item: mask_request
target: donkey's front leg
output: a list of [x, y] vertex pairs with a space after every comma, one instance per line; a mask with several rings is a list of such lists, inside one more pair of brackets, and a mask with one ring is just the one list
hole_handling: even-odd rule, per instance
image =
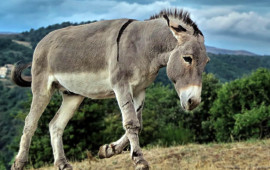
[[[129, 141], [127, 136], [126, 133], [120, 138], [120, 139], [110, 144], [106, 144], [100, 147], [98, 155], [100, 159], [105, 158], [109, 158], [115, 155], [122, 153], [123, 149], [129, 144]], [[142, 111], [144, 103], [145, 95], [145, 90], [143, 90], [137, 94], [136, 93], [133, 97], [135, 110], [136, 110], [136, 114], [140, 124], [140, 132], [142, 129]]]
[[126, 131], [126, 135], [129, 141], [130, 141], [131, 149], [131, 157], [134, 162], [136, 166], [136, 169], [149, 169], [149, 166], [147, 162], [143, 157], [143, 154], [139, 145], [139, 138], [138, 136], [140, 128], [140, 124], [139, 120], [136, 115], [136, 111], [135, 110], [133, 97], [131, 89], [128, 85], [124, 85], [122, 86], [118, 86], [118, 87], [114, 89], [118, 103], [122, 113], [122, 116], [123, 126]]

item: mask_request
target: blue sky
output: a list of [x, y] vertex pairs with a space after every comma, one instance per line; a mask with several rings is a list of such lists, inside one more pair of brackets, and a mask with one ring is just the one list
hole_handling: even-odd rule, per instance
[[173, 7], [182, 8], [188, 10], [191, 14], [192, 19], [197, 23], [199, 27], [205, 35], [206, 45], [235, 50], [244, 49], [259, 54], [270, 54], [270, 0], [167, 0], [163, 1], [149, 0], [137, 0], [133, 1], [129, 0], [7, 0], [0, 3], [0, 32], [18, 32], [27, 31], [32, 28], [36, 28], [66, 21], [77, 22], [93, 20], [125, 18], [131, 18], [141, 20], [148, 19], [152, 14], [157, 13], [162, 9]]

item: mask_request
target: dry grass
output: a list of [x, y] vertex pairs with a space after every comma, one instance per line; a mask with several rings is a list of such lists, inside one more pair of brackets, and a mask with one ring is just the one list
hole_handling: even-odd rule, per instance
[[[270, 170], [270, 140], [260, 140], [262, 141], [245, 142], [225, 144], [214, 144], [202, 145], [192, 144], [166, 148], [156, 147], [149, 149], [143, 151], [146, 159], [150, 164], [152, 170], [220, 170]], [[98, 159], [89, 155], [87, 160], [80, 162], [71, 162], [75, 170], [112, 170], [114, 169], [133, 170], [134, 166], [127, 152], [108, 159]], [[40, 170], [54, 170], [57, 168], [51, 167], [45, 167]]]

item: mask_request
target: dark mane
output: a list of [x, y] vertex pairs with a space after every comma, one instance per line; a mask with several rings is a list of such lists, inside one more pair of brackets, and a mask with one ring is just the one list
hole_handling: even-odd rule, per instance
[[190, 25], [194, 30], [194, 34], [195, 36], [199, 35], [199, 34], [203, 36], [202, 32], [199, 29], [197, 25], [194, 21], [192, 21], [190, 17], [190, 13], [186, 11], [185, 11], [182, 9], [178, 10], [180, 9], [165, 9], [161, 11], [159, 11], [161, 12], [150, 17], [150, 20], [154, 19], [161, 18], [165, 15], [170, 16], [177, 18], [181, 20], [188, 25]]

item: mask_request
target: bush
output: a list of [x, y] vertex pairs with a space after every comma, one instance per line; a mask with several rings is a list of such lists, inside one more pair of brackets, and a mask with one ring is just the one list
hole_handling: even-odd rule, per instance
[[[233, 81], [229, 83], [225, 83], [222, 88], [218, 92], [218, 97], [210, 110], [212, 127], [215, 131], [216, 140], [225, 142], [231, 140], [231, 138], [239, 138], [233, 135], [238, 135], [239, 126], [244, 122], [240, 121], [252, 114], [250, 113], [255, 111], [254, 109], [262, 109], [261, 105], [269, 106], [270, 102], [270, 71], [266, 69], [259, 69], [255, 72], [254, 72], [249, 76]], [[245, 138], [249, 138], [253, 136], [252, 133], [250, 135], [244, 134]], [[263, 133], [261, 137], [267, 137]], [[238, 121], [236, 126], [236, 120]]]
[[163, 146], [167, 146], [183, 144], [190, 143], [194, 140], [194, 136], [193, 132], [189, 129], [186, 129], [184, 128], [182, 123], [180, 121], [178, 125], [177, 125], [170, 123], [166, 126], [161, 128], [160, 131], [160, 137], [158, 140], [158, 144]]
[[270, 137], [269, 130], [270, 132], [270, 106], [265, 106], [264, 104], [260, 106], [247, 111], [242, 114], [238, 114], [234, 115], [235, 123], [233, 131], [234, 136], [237, 136], [239, 140], [240, 139], [255, 138]]

